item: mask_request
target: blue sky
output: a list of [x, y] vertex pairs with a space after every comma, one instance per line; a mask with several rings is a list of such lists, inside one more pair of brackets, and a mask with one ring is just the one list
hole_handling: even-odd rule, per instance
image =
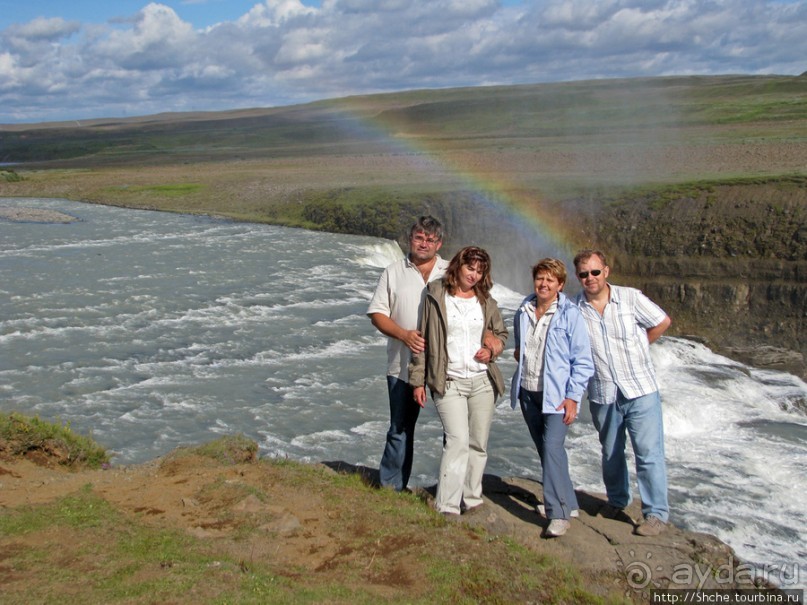
[[[117, 19], [133, 16], [150, 2], [142, 0], [0, 0], [0, 30], [14, 23], [25, 23], [39, 16], [60, 17], [85, 23], [103, 23], [111, 19]], [[182, 19], [188, 21], [198, 28], [202, 28], [226, 21], [233, 21], [245, 14], [254, 6], [259, 3], [258, 0], [173, 0], [160, 3], [172, 8]], [[302, 1], [304, 5], [316, 7], [320, 6], [320, 1]]]
[[[24, 23], [41, 16], [52, 17], [62, 17], [69, 20], [77, 20], [83, 23], [103, 23], [108, 20], [134, 15], [149, 2], [141, 0], [0, 0], [0, 31], [13, 23]], [[235, 20], [247, 13], [254, 5], [261, 3], [257, 0], [174, 0], [160, 2], [172, 8], [182, 19], [188, 21], [198, 28], [208, 27], [218, 23]], [[303, 5], [311, 7], [321, 7], [321, 0], [302, 0]], [[511, 6], [519, 4], [521, 0], [502, 1], [502, 6]]]
[[807, 70], [807, 0], [260, 0], [35, 0], [0, 0], [0, 124], [139, 115], [170, 111], [218, 110], [282, 105], [356, 94], [424, 88], [563, 81], [602, 78], [741, 73], [797, 75]]

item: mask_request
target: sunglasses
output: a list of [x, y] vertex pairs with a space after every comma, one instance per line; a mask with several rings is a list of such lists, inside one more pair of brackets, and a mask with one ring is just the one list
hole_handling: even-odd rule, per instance
[[596, 270], [587, 271], [583, 271], [578, 273], [578, 277], [581, 279], [586, 279], [589, 275], [589, 274], [595, 277], [599, 276], [602, 272], [602, 270], [598, 269], [594, 269]]

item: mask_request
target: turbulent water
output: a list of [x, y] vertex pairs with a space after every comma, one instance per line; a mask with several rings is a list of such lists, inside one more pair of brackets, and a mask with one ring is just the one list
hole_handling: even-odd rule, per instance
[[[384, 338], [372, 328], [364, 312], [381, 269], [402, 254], [396, 243], [373, 238], [345, 236], [179, 215], [120, 209], [55, 200], [5, 199], [0, 206], [59, 210], [80, 219], [70, 224], [0, 222], [0, 411], [16, 411], [66, 423], [114, 451], [117, 464], [139, 463], [159, 456], [179, 445], [206, 441], [226, 433], [241, 432], [258, 441], [262, 454], [308, 461], [340, 461], [377, 468], [387, 425]], [[756, 370], [715, 354], [699, 344], [665, 337], [652, 347], [662, 386], [673, 522], [689, 529], [713, 533], [732, 546], [741, 558], [769, 568], [768, 578], [790, 587], [807, 585], [806, 512], [801, 499], [807, 491], [807, 384], [789, 374]], [[520, 415], [502, 399], [494, 417], [488, 473], [539, 478], [537, 458]], [[601, 493], [598, 442], [584, 405], [584, 415], [571, 429], [568, 444], [573, 479], [580, 488]], [[432, 407], [426, 408], [419, 423], [413, 484], [434, 484], [441, 448], [441, 425]], [[497, 286], [494, 291], [509, 325], [521, 295]], [[501, 366], [507, 377], [514, 371], [510, 347]]]

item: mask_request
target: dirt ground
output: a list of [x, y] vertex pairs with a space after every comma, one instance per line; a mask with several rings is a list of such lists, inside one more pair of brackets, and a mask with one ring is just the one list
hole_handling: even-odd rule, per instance
[[[161, 528], [181, 529], [198, 538], [216, 540], [226, 548], [248, 550], [247, 559], [269, 558], [316, 575], [337, 569], [332, 563], [348, 550], [332, 526], [337, 513], [314, 485], [283, 486], [268, 465], [255, 462], [225, 465], [197, 456], [168, 458], [141, 465], [74, 472], [43, 466], [26, 459], [0, 460], [0, 511], [51, 502], [91, 484], [93, 491], [117, 509]], [[569, 533], [561, 539], [546, 539], [542, 535], [546, 520], [534, 510], [542, 495], [540, 484], [519, 478], [506, 479], [488, 475], [484, 482], [485, 506], [478, 512], [460, 517], [459, 523], [476, 529], [479, 525], [492, 536], [507, 536], [540, 554], [549, 555], [576, 569], [591, 582], [592, 592], [612, 595], [615, 588], [632, 599], [647, 601], [651, 588], [731, 588], [749, 585], [734, 581], [735, 573], [730, 584], [721, 583], [712, 570], [734, 568], [740, 563], [729, 548], [712, 536], [688, 532], [672, 526], [658, 538], [642, 538], [631, 533], [634, 527], [629, 518], [613, 520], [597, 515], [604, 501], [601, 495], [579, 492], [581, 510]], [[236, 539], [236, 526], [220, 522], [225, 509], [236, 516], [257, 515], [269, 520], [261, 529], [267, 530], [246, 542]], [[235, 483], [272, 495], [267, 503], [250, 494], [233, 499], [226, 489], [210, 488]], [[358, 473], [372, 481], [377, 470], [337, 463], [326, 463], [327, 472]], [[432, 490], [423, 490], [424, 506], [428, 506]], [[633, 519], [641, 516], [634, 505], [628, 511]], [[405, 560], [399, 577], [408, 578]], [[428, 548], [428, 541], [423, 540], [422, 548]]]

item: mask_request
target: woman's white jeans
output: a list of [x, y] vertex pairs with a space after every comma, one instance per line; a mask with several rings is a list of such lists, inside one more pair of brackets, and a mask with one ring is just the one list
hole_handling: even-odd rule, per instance
[[451, 379], [447, 382], [444, 396], [434, 394], [435, 405], [444, 429], [444, 442], [439, 474], [435, 506], [439, 512], [460, 513], [462, 504], [466, 510], [482, 504], [482, 480], [487, 460], [487, 443], [495, 405], [494, 392], [487, 373], [473, 378]]

